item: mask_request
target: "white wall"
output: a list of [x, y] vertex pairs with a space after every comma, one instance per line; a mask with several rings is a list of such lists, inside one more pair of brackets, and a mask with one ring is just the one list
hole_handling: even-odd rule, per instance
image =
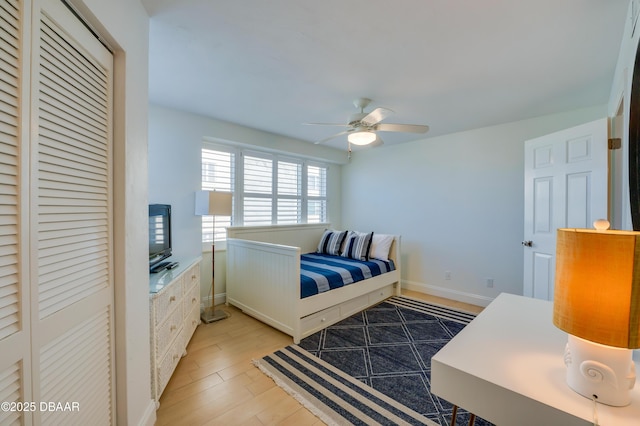
[[[402, 234], [403, 241], [403, 282], [408, 287], [472, 303], [485, 304], [502, 291], [522, 294], [523, 176], [523, 141], [606, 116], [614, 115], [621, 98], [626, 96], [624, 129], [628, 128], [628, 99], [638, 34], [631, 38], [628, 20], [608, 104], [596, 107], [392, 146], [354, 152], [352, 161], [347, 165], [333, 169], [330, 187], [335, 197], [341, 193], [340, 202], [330, 198], [330, 218], [336, 227]], [[199, 218], [190, 215], [193, 193], [200, 185], [199, 148], [203, 136], [312, 156], [319, 155], [340, 163], [344, 158], [343, 152], [311, 151], [308, 144], [213, 119], [155, 106], [150, 106], [149, 201], [174, 204], [176, 228], [175, 251], [177, 256], [195, 256], [199, 254]], [[494, 288], [487, 288], [483, 280], [488, 277], [494, 278]], [[216, 292], [224, 292], [224, 285], [216, 278]], [[451, 271], [451, 280], [444, 280], [444, 271]], [[163, 175], [161, 170], [170, 170], [171, 174]]]
[[155, 406], [151, 398], [148, 296], [147, 239], [147, 142], [148, 70], [148, 15], [139, 0], [71, 0], [70, 2], [110, 45], [114, 52], [115, 70], [114, 93], [114, 242], [116, 373], [117, 425], [153, 424], [155, 420]]
[[[596, 107], [416, 141], [408, 143], [355, 152], [350, 164], [343, 167], [342, 226], [349, 229], [402, 235], [402, 278], [404, 287], [432, 294], [481, 305], [485, 305], [501, 292], [522, 294], [523, 278], [523, 254], [521, 244], [523, 233], [524, 140], [536, 137], [606, 116], [606, 105]], [[494, 288], [487, 288], [483, 279], [494, 278]], [[445, 280], [445, 271], [451, 271], [451, 280]]]
[[[339, 224], [341, 211], [339, 203], [341, 187], [341, 165], [346, 159], [346, 152], [311, 144], [199, 115], [155, 105], [149, 105], [149, 203], [163, 203], [172, 205], [172, 231], [173, 253], [172, 260], [191, 258], [203, 255], [202, 281], [201, 292], [204, 301], [208, 294], [211, 272], [210, 251], [203, 254], [201, 242], [201, 218], [194, 215], [194, 193], [201, 188], [201, 152], [203, 137], [211, 138], [243, 146], [252, 146], [279, 152], [286, 152], [320, 160], [329, 163], [328, 188], [332, 195], [328, 205], [328, 215], [332, 224]], [[215, 292], [217, 296], [227, 290], [223, 266], [225, 260], [224, 253], [216, 250], [216, 264], [220, 267], [216, 274]]]

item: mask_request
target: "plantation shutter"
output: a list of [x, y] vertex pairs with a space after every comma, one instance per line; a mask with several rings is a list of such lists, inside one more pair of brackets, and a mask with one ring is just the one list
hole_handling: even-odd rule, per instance
[[[225, 228], [233, 224], [243, 226], [259, 226], [277, 224], [316, 223], [327, 222], [327, 166], [300, 158], [251, 150], [245, 150], [204, 141], [202, 149], [202, 189], [233, 192], [233, 216], [215, 216], [215, 240], [223, 240], [226, 236]], [[209, 216], [202, 216], [202, 242], [206, 244], [213, 242], [213, 218]]]
[[327, 168], [321, 166], [307, 165], [307, 223], [322, 223], [327, 221]]
[[[30, 365], [29, 351], [28, 300], [21, 283], [25, 277], [19, 261], [24, 249], [23, 229], [21, 224], [26, 216], [25, 212], [21, 213], [21, 179], [24, 173], [20, 148], [24, 110], [21, 106], [20, 97], [22, 87], [21, 74], [23, 66], [22, 60], [24, 56], [22, 49], [24, 13], [22, 3], [17, 0], [1, 0], [0, 5], [0, 355], [0, 401], [14, 403], [25, 401], [29, 395]], [[23, 424], [31, 420], [30, 414], [13, 411], [0, 411], [0, 425], [14, 425]]]
[[[0, 0], [0, 230], [0, 401], [20, 403], [33, 401], [37, 405], [26, 411], [0, 411], [0, 424], [22, 424], [109, 425], [115, 423], [114, 381], [112, 214], [112, 55], [60, 0], [44, 0], [26, 5], [20, 0]], [[73, 403], [77, 410], [64, 412], [42, 409], [41, 402]]]
[[302, 163], [286, 161], [277, 161], [277, 215], [276, 220], [278, 224], [293, 224], [300, 223], [302, 218], [302, 202], [301, 198], [302, 192]]
[[243, 201], [244, 223], [245, 226], [258, 225], [267, 225], [272, 224], [273, 168], [273, 161], [268, 158], [248, 155], [244, 155], [243, 167], [244, 175], [244, 197]]

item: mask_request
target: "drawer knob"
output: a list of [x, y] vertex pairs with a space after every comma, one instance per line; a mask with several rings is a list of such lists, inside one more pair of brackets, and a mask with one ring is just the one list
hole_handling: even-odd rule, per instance
[[176, 299], [176, 297], [175, 296], [171, 296], [169, 300], [171, 302], [175, 301]]
[[174, 354], [173, 356], [173, 360], [176, 360], [180, 358], [181, 357], [177, 354]]
[[321, 322], [325, 322], [326, 320], [327, 319], [323, 317], [321, 320]]
[[196, 297], [192, 298], [192, 303], [194, 303], [198, 300], [195, 298]]
[[171, 332], [175, 331], [177, 327], [175, 326], [177, 325], [171, 325], [170, 330]]

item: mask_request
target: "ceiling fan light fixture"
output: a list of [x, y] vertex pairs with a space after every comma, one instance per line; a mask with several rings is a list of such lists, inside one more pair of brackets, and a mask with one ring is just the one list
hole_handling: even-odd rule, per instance
[[374, 142], [377, 137], [374, 132], [366, 131], [356, 131], [348, 135], [348, 141], [353, 144], [358, 145], [367, 145]]

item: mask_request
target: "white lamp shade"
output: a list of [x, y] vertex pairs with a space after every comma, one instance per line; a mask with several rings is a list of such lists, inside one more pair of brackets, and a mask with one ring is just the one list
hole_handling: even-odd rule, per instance
[[212, 191], [203, 191], [196, 191], [195, 196], [195, 215], [203, 216], [206, 215], [211, 215], [230, 216], [232, 213], [232, 193], [228, 192]]
[[377, 137], [374, 132], [364, 131], [356, 131], [348, 135], [348, 141], [353, 144], [358, 145], [367, 145], [375, 141]]

